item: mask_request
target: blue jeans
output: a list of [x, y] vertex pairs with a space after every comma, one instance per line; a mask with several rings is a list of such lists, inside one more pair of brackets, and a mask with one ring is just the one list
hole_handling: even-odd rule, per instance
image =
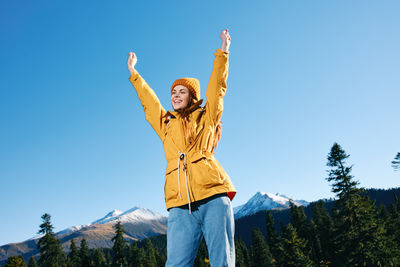
[[234, 217], [230, 199], [225, 195], [223, 195], [200, 204], [192, 203], [192, 212], [190, 215], [188, 209], [179, 207], [171, 208], [169, 212], [167, 236], [167, 258], [166, 267], [180, 267], [193, 266], [197, 251], [201, 242], [203, 235], [207, 246], [210, 259], [210, 263], [212, 267], [219, 267], [226, 266], [235, 267], [234, 228]]

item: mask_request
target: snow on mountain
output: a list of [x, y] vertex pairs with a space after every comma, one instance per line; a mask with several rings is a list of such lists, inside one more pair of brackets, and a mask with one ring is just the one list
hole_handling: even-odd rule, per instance
[[80, 225], [69, 227], [61, 231], [57, 232], [57, 235], [62, 235], [77, 231], [87, 226], [89, 226], [89, 224], [85, 224], [87, 225]]
[[[114, 210], [108, 213], [103, 217], [89, 224], [80, 225], [69, 227], [61, 231], [55, 233], [57, 238], [61, 241], [61, 245], [64, 251], [68, 251], [70, 247], [70, 241], [73, 237], [78, 244], [83, 239], [85, 239], [90, 249], [97, 248], [111, 248], [113, 245], [112, 239], [115, 234], [114, 226], [119, 220], [125, 231], [124, 238], [127, 242], [131, 242], [135, 240], [141, 240], [152, 236], [165, 235], [167, 231], [167, 224], [168, 218], [160, 214], [145, 208], [134, 207], [126, 211]], [[44, 236], [41, 234], [22, 242], [0, 246], [0, 264], [10, 256], [21, 255], [28, 258], [32, 255], [38, 255], [37, 245], [38, 239]]]
[[34, 240], [42, 238], [44, 235], [45, 234], [39, 234], [35, 235], [35, 236], [24, 241], [25, 242], [32, 240]]
[[[145, 208], [134, 207], [124, 212], [116, 209], [115, 209], [108, 213], [103, 217], [90, 223], [91, 224], [80, 225], [69, 227], [63, 230], [56, 233], [56, 235], [63, 235], [77, 231], [81, 230], [83, 228], [94, 225], [98, 224], [115, 223], [119, 221], [122, 223], [142, 223], [146, 221], [160, 220], [165, 218], [165, 216]], [[40, 238], [42, 236], [37, 236], [32, 239]]]
[[262, 210], [285, 209], [289, 208], [290, 202], [291, 201], [298, 206], [308, 206], [309, 202], [302, 200], [293, 200], [285, 195], [278, 193], [274, 194], [270, 193], [258, 192], [251, 198], [250, 198], [248, 202], [243, 205], [234, 208], [234, 215], [236, 220], [241, 217], [250, 215]]
[[104, 216], [104, 217], [97, 220], [91, 223], [92, 224], [101, 224], [106, 222], [112, 220], [112, 218], [116, 218], [117, 217], [121, 214], [123, 213], [123, 212], [116, 209], [113, 210]]
[[[90, 226], [111, 223], [115, 223], [119, 221], [124, 224], [127, 223], [143, 223], [153, 221], [165, 220], [166, 217], [156, 212], [154, 212], [146, 208], [134, 207], [126, 211], [122, 211], [115, 209], [108, 213], [103, 217], [88, 224], [73, 226], [65, 229], [56, 233], [57, 236], [64, 235], [83, 229]], [[309, 204], [307, 201], [301, 200], [292, 200], [288, 197], [280, 193], [274, 194], [269, 193], [257, 192], [248, 202], [242, 205], [235, 207], [234, 210], [235, 219], [245, 216], [253, 214], [261, 210], [282, 209], [289, 208], [290, 201], [293, 201], [295, 205], [301, 206], [299, 205], [305, 206]], [[38, 235], [28, 240], [41, 238], [43, 235]]]
[[157, 213], [145, 208], [135, 207], [133, 208], [128, 210], [124, 212], [122, 212], [115, 210], [113, 211], [114, 213], [111, 212], [101, 219], [97, 220], [91, 224], [101, 224], [108, 223], [113, 221], [117, 222], [118, 220], [122, 223], [131, 222], [131, 223], [136, 222], [148, 221], [153, 220], [158, 220], [164, 218], [164, 216], [158, 213]]
[[[73, 232], [78, 231], [85, 227], [91, 225], [89, 224], [85, 224], [87, 225], [82, 225], [72, 226], [60, 231], [56, 233], [56, 236], [65, 235]], [[43, 237], [45, 235], [43, 234], [37, 234], [37, 235], [33, 237], [26, 240], [26, 241], [39, 239]]]

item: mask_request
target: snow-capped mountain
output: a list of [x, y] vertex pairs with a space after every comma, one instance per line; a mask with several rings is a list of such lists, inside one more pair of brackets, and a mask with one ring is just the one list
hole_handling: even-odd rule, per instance
[[284, 195], [279, 193], [274, 194], [270, 193], [258, 192], [251, 198], [250, 198], [248, 202], [242, 205], [238, 206], [234, 208], [234, 213], [235, 219], [241, 218], [241, 217], [250, 215], [262, 210], [285, 209], [289, 208], [290, 201], [294, 203], [295, 205], [300, 206], [308, 206], [309, 202], [302, 200], [294, 200]]
[[[108, 248], [113, 246], [112, 238], [115, 234], [114, 226], [119, 220], [125, 230], [124, 239], [127, 241], [140, 240], [148, 237], [162, 234], [166, 234], [167, 228], [167, 222], [168, 218], [160, 214], [145, 208], [135, 207], [124, 212], [118, 210], [114, 210], [108, 213], [103, 217], [88, 224], [79, 225], [70, 227], [56, 233], [56, 237], [61, 240], [64, 251], [69, 251], [70, 242], [73, 237], [77, 245], [83, 238], [87, 241], [89, 248]], [[37, 243], [43, 235], [37, 235], [32, 238], [20, 243], [11, 243], [0, 247], [0, 262], [6, 260], [9, 256], [18, 255], [26, 255], [29, 259], [29, 256], [38, 254]]]
[[[133, 224], [138, 223], [142, 223], [161, 220], [166, 219], [166, 217], [156, 212], [154, 212], [146, 208], [134, 207], [124, 212], [115, 209], [108, 213], [103, 217], [88, 224], [73, 226], [67, 228], [56, 233], [56, 237], [57, 236], [65, 235], [97, 224], [104, 224], [108, 223], [115, 224], [119, 220], [122, 224], [129, 223]], [[41, 234], [27, 240], [37, 239], [41, 238], [43, 235]]]
[[97, 220], [92, 222], [92, 224], [103, 223], [107, 222], [105, 221], [110, 221], [111, 219], [116, 217], [123, 213], [122, 211], [115, 209], [113, 210], [105, 215], [105, 216]]
[[131, 223], [147, 221], [154, 220], [158, 220], [166, 217], [158, 213], [145, 208], [134, 207], [134, 208], [128, 210], [124, 212], [118, 210], [114, 210], [106, 215], [106, 216], [102, 218], [91, 223], [92, 224], [101, 224], [120, 221], [121, 223], [125, 223], [129, 222]]

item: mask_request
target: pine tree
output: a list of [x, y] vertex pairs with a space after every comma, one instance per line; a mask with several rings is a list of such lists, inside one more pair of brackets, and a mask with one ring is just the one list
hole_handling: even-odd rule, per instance
[[236, 267], [244, 267], [246, 266], [244, 262], [244, 258], [243, 254], [242, 249], [239, 244], [239, 242], [237, 238], [234, 239], [235, 245], [235, 261]]
[[297, 206], [290, 200], [290, 206], [291, 222], [292, 226], [296, 229], [297, 235], [302, 239], [306, 241], [306, 248], [304, 251], [310, 259], [318, 262], [318, 255], [321, 249], [319, 240], [317, 236], [315, 236], [316, 232], [316, 228], [315, 224], [312, 225], [312, 229], [308, 222], [307, 217], [302, 206]]
[[74, 241], [74, 239], [71, 239], [70, 249], [70, 253], [68, 255], [68, 259], [67, 266], [70, 267], [77, 267], [81, 266], [81, 264], [79, 252]]
[[358, 182], [353, 181], [353, 177], [350, 175], [351, 167], [346, 166], [345, 160], [349, 157], [336, 142], [329, 153], [327, 166], [331, 167], [327, 180], [333, 182], [332, 191], [340, 198], [335, 202], [334, 223], [335, 225], [333, 234], [334, 238], [335, 253], [333, 262], [335, 266], [395, 266], [395, 260], [388, 242], [387, 241], [384, 225], [379, 223], [375, 205], [364, 193], [363, 189], [357, 188]]
[[42, 217], [43, 222], [40, 226], [39, 234], [45, 234], [39, 241], [37, 245], [40, 252], [39, 265], [49, 267], [59, 267], [64, 266], [66, 259], [64, 252], [62, 250], [60, 242], [56, 237], [53, 231], [53, 227], [50, 221], [51, 217], [50, 214], [45, 213]]
[[235, 250], [236, 258], [235, 263], [236, 261], [236, 267], [246, 267], [250, 265], [249, 260], [248, 250], [246, 245], [241, 238], [235, 238]]
[[395, 171], [400, 170], [400, 152], [398, 152], [394, 159], [391, 163], [392, 163], [392, 167], [393, 167]]
[[389, 245], [385, 237], [386, 233], [384, 225], [379, 223], [374, 205], [370, 200], [358, 194], [355, 194], [348, 198], [341, 210], [339, 211], [335, 231], [337, 250], [341, 266], [392, 266], [393, 261]]
[[310, 222], [310, 231], [309, 236], [311, 238], [307, 241], [311, 244], [312, 250], [312, 254], [311, 252], [310, 258], [313, 262], [318, 263], [320, 265], [327, 264], [322, 256], [323, 253], [321, 245], [321, 241], [319, 233], [317, 229], [317, 225], [315, 223], [313, 219], [311, 219]]
[[29, 267], [38, 267], [37, 263], [33, 256], [32, 256], [29, 261], [28, 266]]
[[397, 196], [395, 194], [394, 197], [394, 203], [391, 204], [390, 208], [390, 212], [387, 217], [385, 223], [385, 227], [387, 230], [387, 237], [393, 245], [393, 249], [394, 251], [393, 253], [398, 261], [400, 260], [400, 202]]
[[285, 229], [284, 229], [282, 241], [282, 257], [280, 261], [281, 266], [290, 267], [310, 267], [315, 265], [313, 263], [308, 256], [307, 245], [307, 241], [299, 237], [297, 233], [295, 228], [289, 223]]
[[292, 225], [296, 230], [296, 231], [300, 238], [302, 238], [306, 240], [308, 240], [309, 230], [308, 222], [303, 207], [299, 207], [295, 205], [291, 200], [290, 203], [290, 212], [291, 218], [290, 220]]
[[345, 197], [347, 194], [356, 193], [360, 191], [357, 187], [359, 183], [358, 181], [354, 181], [353, 177], [350, 173], [352, 169], [352, 166], [346, 166], [346, 159], [351, 155], [347, 155], [338, 143], [334, 143], [328, 156], [328, 161], [327, 166], [332, 167], [328, 172], [328, 177], [326, 178], [328, 182], [333, 182], [331, 191], [336, 194], [339, 199], [339, 201], [346, 198]]
[[314, 203], [312, 207], [313, 213], [313, 220], [312, 218], [313, 226], [313, 234], [316, 238], [314, 247], [319, 249], [316, 249], [317, 253], [317, 258], [316, 262], [321, 262], [326, 264], [332, 261], [332, 256], [333, 248], [331, 243], [332, 241], [333, 221], [323, 201], [319, 201]]
[[124, 239], [123, 240], [123, 235], [126, 231], [122, 228], [120, 220], [119, 220], [115, 226], [114, 225], [115, 232], [115, 236], [111, 239], [114, 243], [112, 250], [113, 250], [114, 254], [113, 262], [112, 266], [115, 267], [121, 267], [125, 266], [126, 261], [125, 254], [125, 249], [126, 245]]
[[156, 267], [157, 265], [157, 263], [155, 255], [155, 250], [153, 245], [150, 239], [146, 239], [144, 249], [146, 253], [143, 266], [146, 267]]
[[106, 260], [105, 256], [101, 249], [94, 249], [92, 254], [92, 258], [93, 266], [98, 267], [107, 267]]
[[254, 228], [252, 231], [252, 266], [255, 267], [263, 267], [276, 266], [273, 262], [272, 255], [269, 249], [268, 245], [265, 241], [264, 237], [262, 233], [258, 228]]
[[395, 196], [394, 194], [394, 200], [395, 202], [391, 204], [390, 209], [390, 215], [389, 221], [387, 225], [388, 229], [388, 234], [390, 234], [399, 245], [400, 243], [400, 201], [396, 194]]
[[83, 238], [80, 243], [79, 256], [81, 265], [79, 266], [84, 267], [88, 267], [92, 266], [91, 262], [91, 258], [89, 248], [87, 242], [85, 238]]
[[243, 255], [243, 259], [245, 266], [249, 266], [251, 262], [248, 248], [244, 241], [240, 238], [237, 240], [239, 241], [238, 243]]
[[137, 246], [137, 242], [135, 241], [130, 245], [129, 250], [128, 266], [131, 267], [141, 267], [143, 266], [142, 263], [144, 261], [145, 255], [144, 250], [141, 249]]
[[159, 252], [158, 249], [155, 249], [156, 266], [161, 267], [165, 266], [166, 260], [166, 256]]
[[5, 267], [27, 267], [26, 263], [24, 261], [23, 257], [20, 255], [16, 256], [12, 256], [8, 258], [4, 266]]
[[109, 250], [108, 249], [105, 253], [106, 262], [106, 266], [112, 266], [113, 258], [111, 254], [111, 251]]
[[277, 264], [279, 267], [279, 260], [281, 257], [281, 248], [280, 250], [281, 243], [281, 239], [279, 235], [275, 229], [275, 222], [271, 211], [267, 211], [266, 227], [267, 233], [267, 243], [269, 247], [274, 260]]
[[381, 204], [378, 211], [378, 215], [381, 220], [382, 218], [382, 221], [387, 222], [385, 221], [389, 220], [389, 214], [387, 210], [385, 205], [383, 204]]

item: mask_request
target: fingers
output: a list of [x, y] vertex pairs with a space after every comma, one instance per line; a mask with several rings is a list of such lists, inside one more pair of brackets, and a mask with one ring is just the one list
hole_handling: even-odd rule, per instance
[[129, 59], [132, 59], [136, 57], [135, 53], [131, 52], [129, 52], [128, 56], [129, 54]]
[[128, 55], [127, 66], [128, 64], [128, 69], [132, 72], [137, 62], [137, 58], [135, 53], [131, 52], [129, 52]]
[[221, 38], [223, 38], [227, 40], [231, 40], [231, 39], [230, 35], [228, 31], [230, 30], [226, 29], [224, 30], [223, 30], [221, 34]]
[[225, 34], [228, 40], [231, 40], [230, 35], [228, 31], [228, 29], [226, 29], [225, 32]]

